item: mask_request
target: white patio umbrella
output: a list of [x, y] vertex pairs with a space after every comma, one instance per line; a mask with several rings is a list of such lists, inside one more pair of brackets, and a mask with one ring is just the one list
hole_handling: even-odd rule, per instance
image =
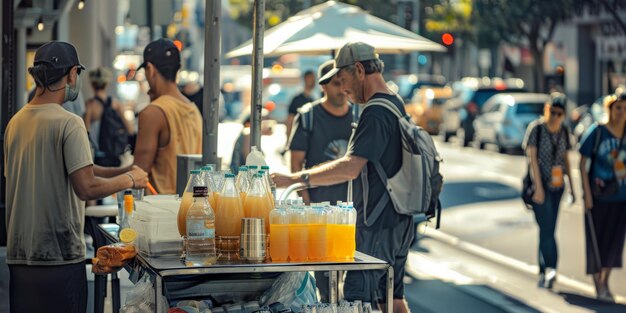
[[[300, 12], [286, 21], [266, 31], [263, 43], [264, 55], [275, 56], [289, 53], [310, 54], [329, 54], [350, 41], [360, 41], [365, 42], [375, 47], [378, 53], [402, 53], [414, 51], [435, 51], [442, 52], [447, 50], [443, 46], [396, 25], [369, 14], [360, 8], [355, 6], [333, 1], [329, 1]], [[226, 57], [230, 58], [252, 54], [252, 44], [251, 40], [227, 53]]]

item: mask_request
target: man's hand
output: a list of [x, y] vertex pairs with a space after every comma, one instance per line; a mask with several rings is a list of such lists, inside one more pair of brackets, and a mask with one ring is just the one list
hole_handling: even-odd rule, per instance
[[584, 199], [585, 209], [587, 210], [591, 210], [593, 207], [593, 201], [592, 196], [587, 196], [587, 194], [586, 193], [583, 197]]
[[532, 201], [537, 204], [540, 205], [544, 203], [545, 197], [544, 190], [541, 188], [536, 188], [532, 198]]
[[270, 175], [272, 179], [276, 185], [277, 188], [285, 188], [295, 183], [297, 183], [297, 179], [291, 174], [286, 174], [274, 173]]
[[134, 182], [134, 188], [137, 189], [145, 188], [147, 187], [148, 179], [148, 175], [144, 170], [139, 167], [135, 165], [133, 165], [131, 169], [127, 174], [131, 176]]

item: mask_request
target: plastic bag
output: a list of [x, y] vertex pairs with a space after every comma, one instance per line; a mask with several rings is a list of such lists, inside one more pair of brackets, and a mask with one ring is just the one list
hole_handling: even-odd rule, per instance
[[261, 166], [267, 165], [263, 154], [256, 146], [252, 146], [250, 152], [246, 158], [246, 166], [255, 165], [260, 167]]
[[[156, 312], [156, 306], [154, 286], [148, 274], [144, 274], [140, 279], [132, 290], [127, 294], [125, 303], [119, 312], [126, 313], [149, 313]], [[167, 312], [168, 305], [166, 300], [164, 297], [160, 297], [159, 301], [161, 301], [161, 307], [165, 309], [161, 312]]]
[[120, 270], [122, 267], [136, 256], [136, 251], [134, 246], [122, 243], [115, 243], [109, 245], [100, 247], [96, 252], [96, 256], [92, 260], [93, 267], [92, 268], [92, 272], [96, 274], [105, 274], [114, 273]]
[[275, 280], [271, 288], [264, 293], [261, 297], [261, 304], [266, 306], [278, 302], [283, 304], [287, 307], [291, 308], [293, 312], [301, 312], [304, 305], [318, 303], [316, 285], [315, 280], [309, 272], [291, 272], [289, 273], [284, 273]]

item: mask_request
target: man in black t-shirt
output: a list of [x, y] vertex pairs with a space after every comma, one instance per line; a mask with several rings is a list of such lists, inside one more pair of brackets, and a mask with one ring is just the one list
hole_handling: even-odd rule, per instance
[[[319, 83], [324, 93], [324, 97], [318, 101], [310, 102], [299, 109], [293, 124], [291, 136], [289, 142], [289, 148], [291, 152], [291, 172], [300, 172], [304, 168], [308, 169], [325, 162], [337, 159], [345, 155], [352, 130], [353, 117], [351, 108], [346, 95], [336, 77], [331, 77], [324, 80], [320, 80]], [[330, 201], [334, 204], [338, 201], [347, 201], [347, 183], [330, 186], [324, 186], [300, 192], [306, 204]], [[323, 76], [334, 67], [334, 60], [329, 60], [319, 67], [319, 77]]]
[[315, 100], [313, 96], [313, 91], [315, 87], [315, 75], [313, 71], [309, 70], [303, 74], [304, 90], [299, 94], [294, 97], [291, 102], [288, 109], [288, 115], [286, 123], [287, 129], [287, 138], [291, 138], [290, 137], [292, 130], [292, 126], [295, 116], [297, 113], [298, 109], [307, 103], [312, 102]]
[[[274, 174], [273, 178], [278, 187], [284, 187], [298, 182], [316, 186], [327, 186], [355, 179], [354, 192], [355, 206], [357, 210], [357, 232], [356, 236], [357, 250], [388, 262], [394, 269], [393, 308], [394, 313], [404, 313], [409, 311], [404, 297], [403, 275], [409, 248], [415, 232], [411, 216], [396, 213], [392, 202], [377, 204], [387, 190], [373, 166], [380, 162], [388, 177], [393, 177], [400, 169], [402, 163], [400, 130], [397, 119], [393, 113], [384, 107], [366, 105], [374, 99], [383, 98], [395, 104], [401, 112], [405, 114], [403, 102], [396, 94], [389, 90], [382, 75], [383, 64], [371, 45], [360, 42], [352, 42], [342, 46], [335, 59], [335, 67], [324, 76], [322, 80], [336, 75], [344, 90], [354, 103], [365, 105], [359, 120], [358, 125], [350, 141], [346, 155], [341, 158], [304, 171], [289, 175]], [[349, 300], [360, 300], [380, 304], [387, 300], [385, 273], [377, 272], [359, 272], [349, 271], [344, 286], [344, 297]], [[364, 191], [361, 187], [361, 176], [367, 177], [368, 196], [364, 200]], [[380, 215], [372, 221], [373, 207], [382, 207]]]

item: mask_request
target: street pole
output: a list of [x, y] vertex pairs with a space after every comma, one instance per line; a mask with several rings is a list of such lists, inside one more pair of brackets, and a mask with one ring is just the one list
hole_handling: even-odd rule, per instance
[[256, 146], [260, 151], [261, 137], [261, 126], [262, 104], [262, 82], [263, 60], [263, 48], [264, 26], [265, 0], [254, 0], [253, 27], [253, 49], [252, 54], [253, 58], [252, 75], [252, 92], [251, 115], [251, 147]]
[[221, 48], [220, 44], [221, 6], [221, 1], [207, 1], [205, 8], [205, 35], [204, 78], [203, 101], [203, 133], [202, 140], [203, 144], [202, 157], [202, 164], [216, 164], [220, 170], [220, 165], [217, 154], [219, 115], [220, 81], [220, 56]]

